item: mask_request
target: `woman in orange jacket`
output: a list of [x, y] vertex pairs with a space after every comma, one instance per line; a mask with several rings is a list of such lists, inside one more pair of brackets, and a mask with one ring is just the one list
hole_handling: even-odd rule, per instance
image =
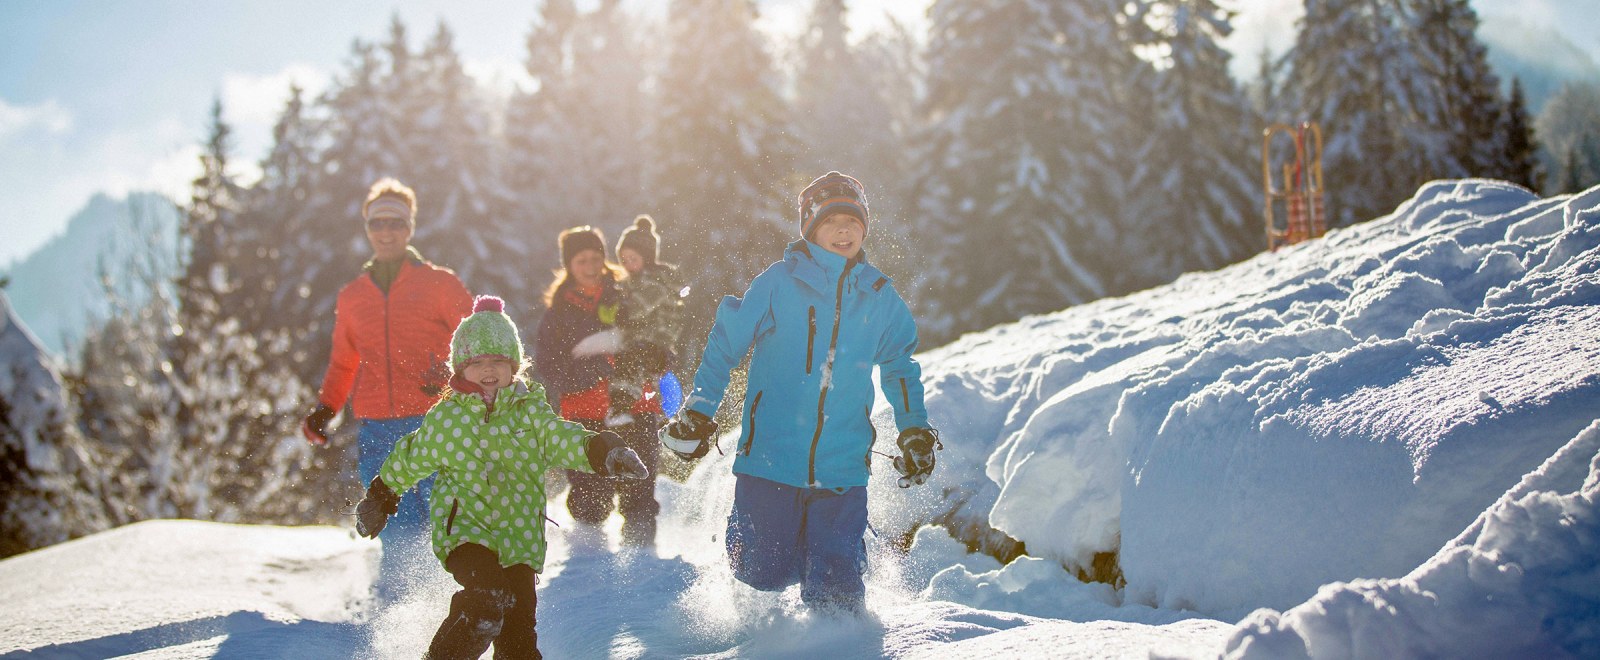
[[[415, 229], [416, 194], [408, 187], [389, 177], [373, 183], [363, 207], [366, 234], [374, 253], [359, 276], [342, 288], [337, 298], [332, 350], [316, 408], [305, 418], [302, 429], [308, 441], [318, 446], [327, 443], [327, 424], [353, 396], [352, 411], [358, 420], [359, 474], [362, 484], [370, 482], [399, 439], [417, 429], [448, 379], [447, 351], [453, 330], [471, 311], [472, 297], [453, 271], [428, 262], [409, 244]], [[394, 522], [384, 529], [379, 587], [392, 596], [405, 586], [395, 582], [405, 562], [427, 558], [426, 511], [431, 479], [404, 495]]]

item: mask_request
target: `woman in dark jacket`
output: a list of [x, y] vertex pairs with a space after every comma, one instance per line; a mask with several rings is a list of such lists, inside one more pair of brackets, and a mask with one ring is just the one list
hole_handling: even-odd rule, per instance
[[[614, 354], [622, 347], [616, 325], [621, 304], [618, 282], [623, 272], [605, 260], [605, 241], [599, 230], [585, 226], [562, 231], [559, 243], [563, 267], [545, 296], [546, 310], [537, 333], [537, 372], [563, 417], [597, 431], [604, 429], [609, 407], [609, 382]], [[622, 543], [627, 547], [650, 548], [654, 543], [659, 505], [654, 492], [659, 446], [655, 435], [663, 419], [658, 397], [646, 397], [633, 411], [633, 422], [615, 430], [640, 457], [650, 471], [651, 479], [618, 481], [587, 473], [569, 471], [568, 510], [577, 522], [598, 527], [618, 507], [624, 518]]]

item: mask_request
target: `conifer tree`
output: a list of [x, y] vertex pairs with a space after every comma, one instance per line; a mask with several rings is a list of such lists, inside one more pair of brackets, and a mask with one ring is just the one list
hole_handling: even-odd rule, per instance
[[1133, 255], [1126, 244], [1137, 239], [1124, 226], [1132, 193], [1128, 177], [1149, 143], [1138, 135], [1129, 108], [1140, 66], [1120, 29], [1122, 4], [1106, 0], [1054, 2], [973, 3], [941, 0], [929, 10], [933, 26], [928, 51], [927, 128], [919, 140], [919, 216], [932, 227], [924, 228], [935, 265], [925, 270], [924, 286], [940, 293], [918, 317], [930, 341], [1114, 293], [1139, 275], [1122, 272]]
[[108, 525], [98, 485], [104, 477], [72, 420], [61, 376], [43, 348], [15, 315], [5, 294], [0, 292], [0, 397], [0, 484], [4, 484], [0, 505], [0, 559], [104, 529]]
[[1444, 148], [1429, 150], [1430, 160], [1425, 171], [1430, 178], [1446, 177], [1491, 176], [1503, 169], [1500, 160], [1507, 150], [1497, 126], [1506, 105], [1499, 93], [1499, 81], [1489, 66], [1486, 47], [1477, 39], [1478, 17], [1466, 0], [1409, 0], [1410, 34], [1424, 77], [1419, 82], [1432, 82], [1412, 87], [1419, 100], [1412, 104], [1420, 112], [1410, 132], [1435, 135]]
[[1547, 192], [1554, 194], [1578, 192], [1597, 181], [1592, 173], [1600, 172], [1600, 148], [1600, 86], [1592, 83], [1570, 82], [1562, 87], [1543, 107], [1534, 123], [1536, 131], [1551, 157]]
[[1288, 54], [1290, 73], [1285, 86], [1299, 119], [1318, 122], [1325, 138], [1323, 164], [1329, 224], [1338, 227], [1374, 218], [1393, 209], [1428, 178], [1420, 164], [1427, 159], [1415, 150], [1405, 123], [1412, 115], [1410, 99], [1396, 93], [1407, 85], [1407, 79], [1422, 78], [1406, 40], [1396, 0], [1307, 0], [1296, 42]]
[[1255, 204], [1260, 184], [1253, 177], [1261, 121], [1228, 72], [1230, 55], [1219, 43], [1231, 33], [1230, 14], [1212, 0], [1156, 0], [1147, 5], [1147, 24], [1155, 35], [1151, 43], [1166, 54], [1150, 97], [1151, 127], [1155, 140], [1151, 194], [1160, 194], [1163, 205], [1151, 211], [1157, 221], [1146, 229], [1150, 247], [1142, 252], [1150, 263], [1145, 266], [1158, 281], [1166, 281], [1184, 272], [1217, 268], [1259, 251], [1261, 234]]
[[[525, 65], [535, 87], [514, 96], [506, 112], [507, 178], [517, 195], [518, 215], [526, 220], [520, 231], [539, 243], [527, 263], [540, 273], [559, 266], [554, 238], [565, 227], [587, 224], [598, 226], [612, 238], [639, 213], [658, 213], [659, 197], [646, 188], [654, 170], [648, 144], [649, 115], [644, 83], [649, 69], [634, 25], [615, 0], [607, 0], [590, 12], [580, 12], [570, 0], [552, 0], [542, 5], [540, 17], [528, 35]], [[532, 310], [540, 286], [530, 288], [524, 307]], [[665, 223], [676, 224], [677, 218], [660, 218]]]
[[[679, 219], [663, 238], [664, 259], [678, 262], [691, 280], [690, 312], [699, 324], [709, 325], [709, 308], [724, 294], [737, 293], [799, 233], [793, 198], [808, 181], [790, 173], [795, 149], [788, 107], [779, 92], [779, 80], [760, 32], [755, 28], [756, 10], [751, 0], [672, 0], [668, 12], [666, 64], [657, 82], [655, 145], [660, 169], [654, 189], [660, 196], [661, 215]], [[703, 327], [685, 333], [695, 337]]]
[[1499, 135], [1496, 141], [1504, 149], [1497, 161], [1500, 168], [1491, 175], [1537, 191], [1543, 177], [1539, 170], [1538, 152], [1539, 148], [1528, 112], [1520, 79], [1513, 77], [1509, 99], [1503, 108], [1497, 127]]
[[878, 34], [857, 44], [851, 44], [845, 0], [815, 0], [808, 23], [794, 51], [794, 100], [796, 135], [799, 145], [796, 167], [802, 178], [837, 170], [857, 176], [867, 188], [873, 214], [887, 221], [873, 224], [869, 258], [881, 268], [904, 257], [905, 237], [910, 228], [903, 214], [908, 161], [905, 140], [912, 116], [910, 104], [897, 116], [894, 99], [914, 100], [916, 93], [912, 79], [918, 73], [903, 42], [892, 32]]

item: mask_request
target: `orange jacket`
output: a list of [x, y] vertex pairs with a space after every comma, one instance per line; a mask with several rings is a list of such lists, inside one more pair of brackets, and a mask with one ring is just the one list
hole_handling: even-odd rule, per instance
[[343, 407], [354, 388], [353, 412], [358, 419], [388, 419], [422, 415], [431, 407], [449, 376], [448, 359], [451, 336], [461, 319], [470, 313], [472, 301], [469, 292], [451, 270], [422, 261], [407, 258], [385, 296], [367, 272], [343, 287], [337, 297], [332, 351], [319, 398], [320, 402], [336, 409]]

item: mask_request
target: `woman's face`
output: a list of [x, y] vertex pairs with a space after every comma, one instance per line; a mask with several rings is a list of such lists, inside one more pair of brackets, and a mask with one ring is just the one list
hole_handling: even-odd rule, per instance
[[645, 264], [645, 260], [639, 252], [630, 248], [623, 248], [618, 251], [618, 257], [623, 267], [627, 270], [630, 275], [639, 273], [643, 268]]
[[579, 285], [587, 287], [594, 286], [600, 282], [600, 277], [604, 267], [604, 254], [598, 250], [589, 249], [581, 251], [573, 257], [569, 265], [569, 272]]
[[820, 221], [814, 234], [814, 242], [829, 251], [849, 259], [854, 258], [861, 251], [865, 233], [865, 227], [861, 220], [852, 215], [844, 213], [834, 213]]
[[413, 234], [413, 230], [409, 222], [404, 219], [392, 217], [380, 217], [368, 220], [366, 224], [366, 233], [374, 254], [374, 259], [378, 261], [391, 261], [402, 258], [406, 253], [406, 249]]

